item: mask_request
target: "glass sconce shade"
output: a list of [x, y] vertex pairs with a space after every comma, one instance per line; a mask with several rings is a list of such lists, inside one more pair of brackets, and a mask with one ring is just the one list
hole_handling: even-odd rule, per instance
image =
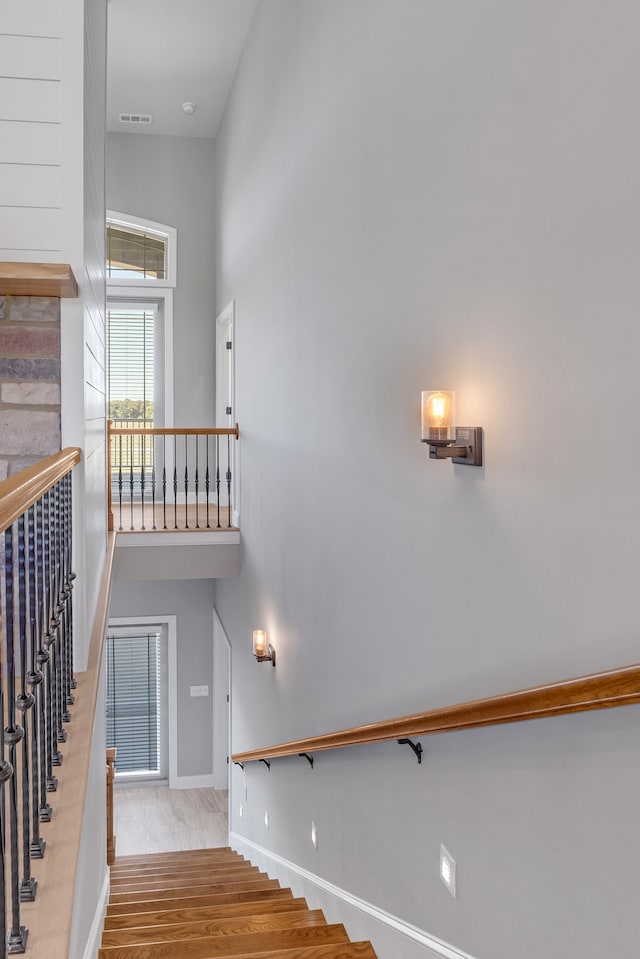
[[263, 657], [267, 655], [268, 649], [268, 643], [267, 632], [262, 629], [257, 629], [253, 631], [253, 654], [257, 657]]
[[423, 391], [421, 395], [422, 399], [421, 408], [421, 441], [433, 444], [447, 444], [455, 441], [455, 391]]

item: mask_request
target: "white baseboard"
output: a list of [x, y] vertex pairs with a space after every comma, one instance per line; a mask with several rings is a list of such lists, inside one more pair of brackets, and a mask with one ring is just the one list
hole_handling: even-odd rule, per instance
[[355, 896], [350, 893], [247, 839], [236, 832], [229, 832], [230, 846], [277, 880], [284, 886], [291, 887], [295, 895], [305, 897], [311, 908], [322, 908], [329, 922], [343, 922], [352, 940], [370, 940], [379, 959], [424, 959], [434, 957], [441, 959], [475, 959], [471, 955]]
[[182, 776], [177, 776], [169, 783], [170, 788], [179, 789], [204, 788], [214, 788], [213, 774], [204, 774], [206, 775]]
[[103, 923], [106, 912], [109, 897], [110, 885], [110, 874], [107, 868], [102, 888], [84, 952], [83, 959], [96, 959], [101, 944]]

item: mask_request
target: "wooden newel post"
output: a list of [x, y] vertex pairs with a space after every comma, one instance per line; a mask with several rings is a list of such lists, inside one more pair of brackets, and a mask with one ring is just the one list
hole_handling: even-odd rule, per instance
[[116, 857], [116, 841], [114, 831], [113, 786], [115, 775], [116, 747], [106, 749], [106, 795], [107, 817], [107, 864], [112, 866]]

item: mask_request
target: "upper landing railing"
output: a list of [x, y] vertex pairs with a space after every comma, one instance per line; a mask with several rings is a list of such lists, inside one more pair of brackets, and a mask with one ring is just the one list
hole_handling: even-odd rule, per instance
[[395, 740], [411, 745], [420, 763], [422, 750], [421, 745], [412, 742], [411, 737], [422, 736], [478, 727], [522, 721], [632, 704], [640, 702], [640, 665], [632, 665], [605, 672], [453, 705], [367, 725], [360, 726], [258, 749], [234, 754], [231, 759], [237, 764], [293, 755], [308, 755], [317, 751]]
[[108, 421], [109, 461], [109, 528], [120, 532], [210, 530], [233, 529], [234, 498], [234, 441], [239, 437], [239, 427], [227, 428], [153, 428], [131, 420]]
[[66, 740], [75, 683], [73, 674], [72, 539], [72, 470], [80, 461], [80, 450], [71, 447], [0, 483], [0, 532], [3, 536], [3, 549], [0, 555], [1, 635], [0, 680], [0, 827], [0, 954], [25, 952], [28, 930], [21, 922], [21, 904], [35, 901], [39, 886], [32, 872], [32, 861], [45, 858], [46, 841], [41, 835], [41, 825], [50, 821], [53, 812], [47, 797], [58, 788], [55, 769], [63, 762], [59, 747]]

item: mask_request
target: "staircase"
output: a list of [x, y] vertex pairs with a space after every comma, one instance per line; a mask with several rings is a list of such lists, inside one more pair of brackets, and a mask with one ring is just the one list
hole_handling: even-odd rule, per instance
[[369, 942], [350, 942], [342, 924], [328, 925], [321, 910], [310, 910], [303, 898], [294, 898], [290, 889], [283, 889], [229, 847], [225, 848], [119, 857], [111, 867], [111, 892], [105, 920], [99, 959], [214, 959], [219, 956], [241, 959], [377, 959]]

